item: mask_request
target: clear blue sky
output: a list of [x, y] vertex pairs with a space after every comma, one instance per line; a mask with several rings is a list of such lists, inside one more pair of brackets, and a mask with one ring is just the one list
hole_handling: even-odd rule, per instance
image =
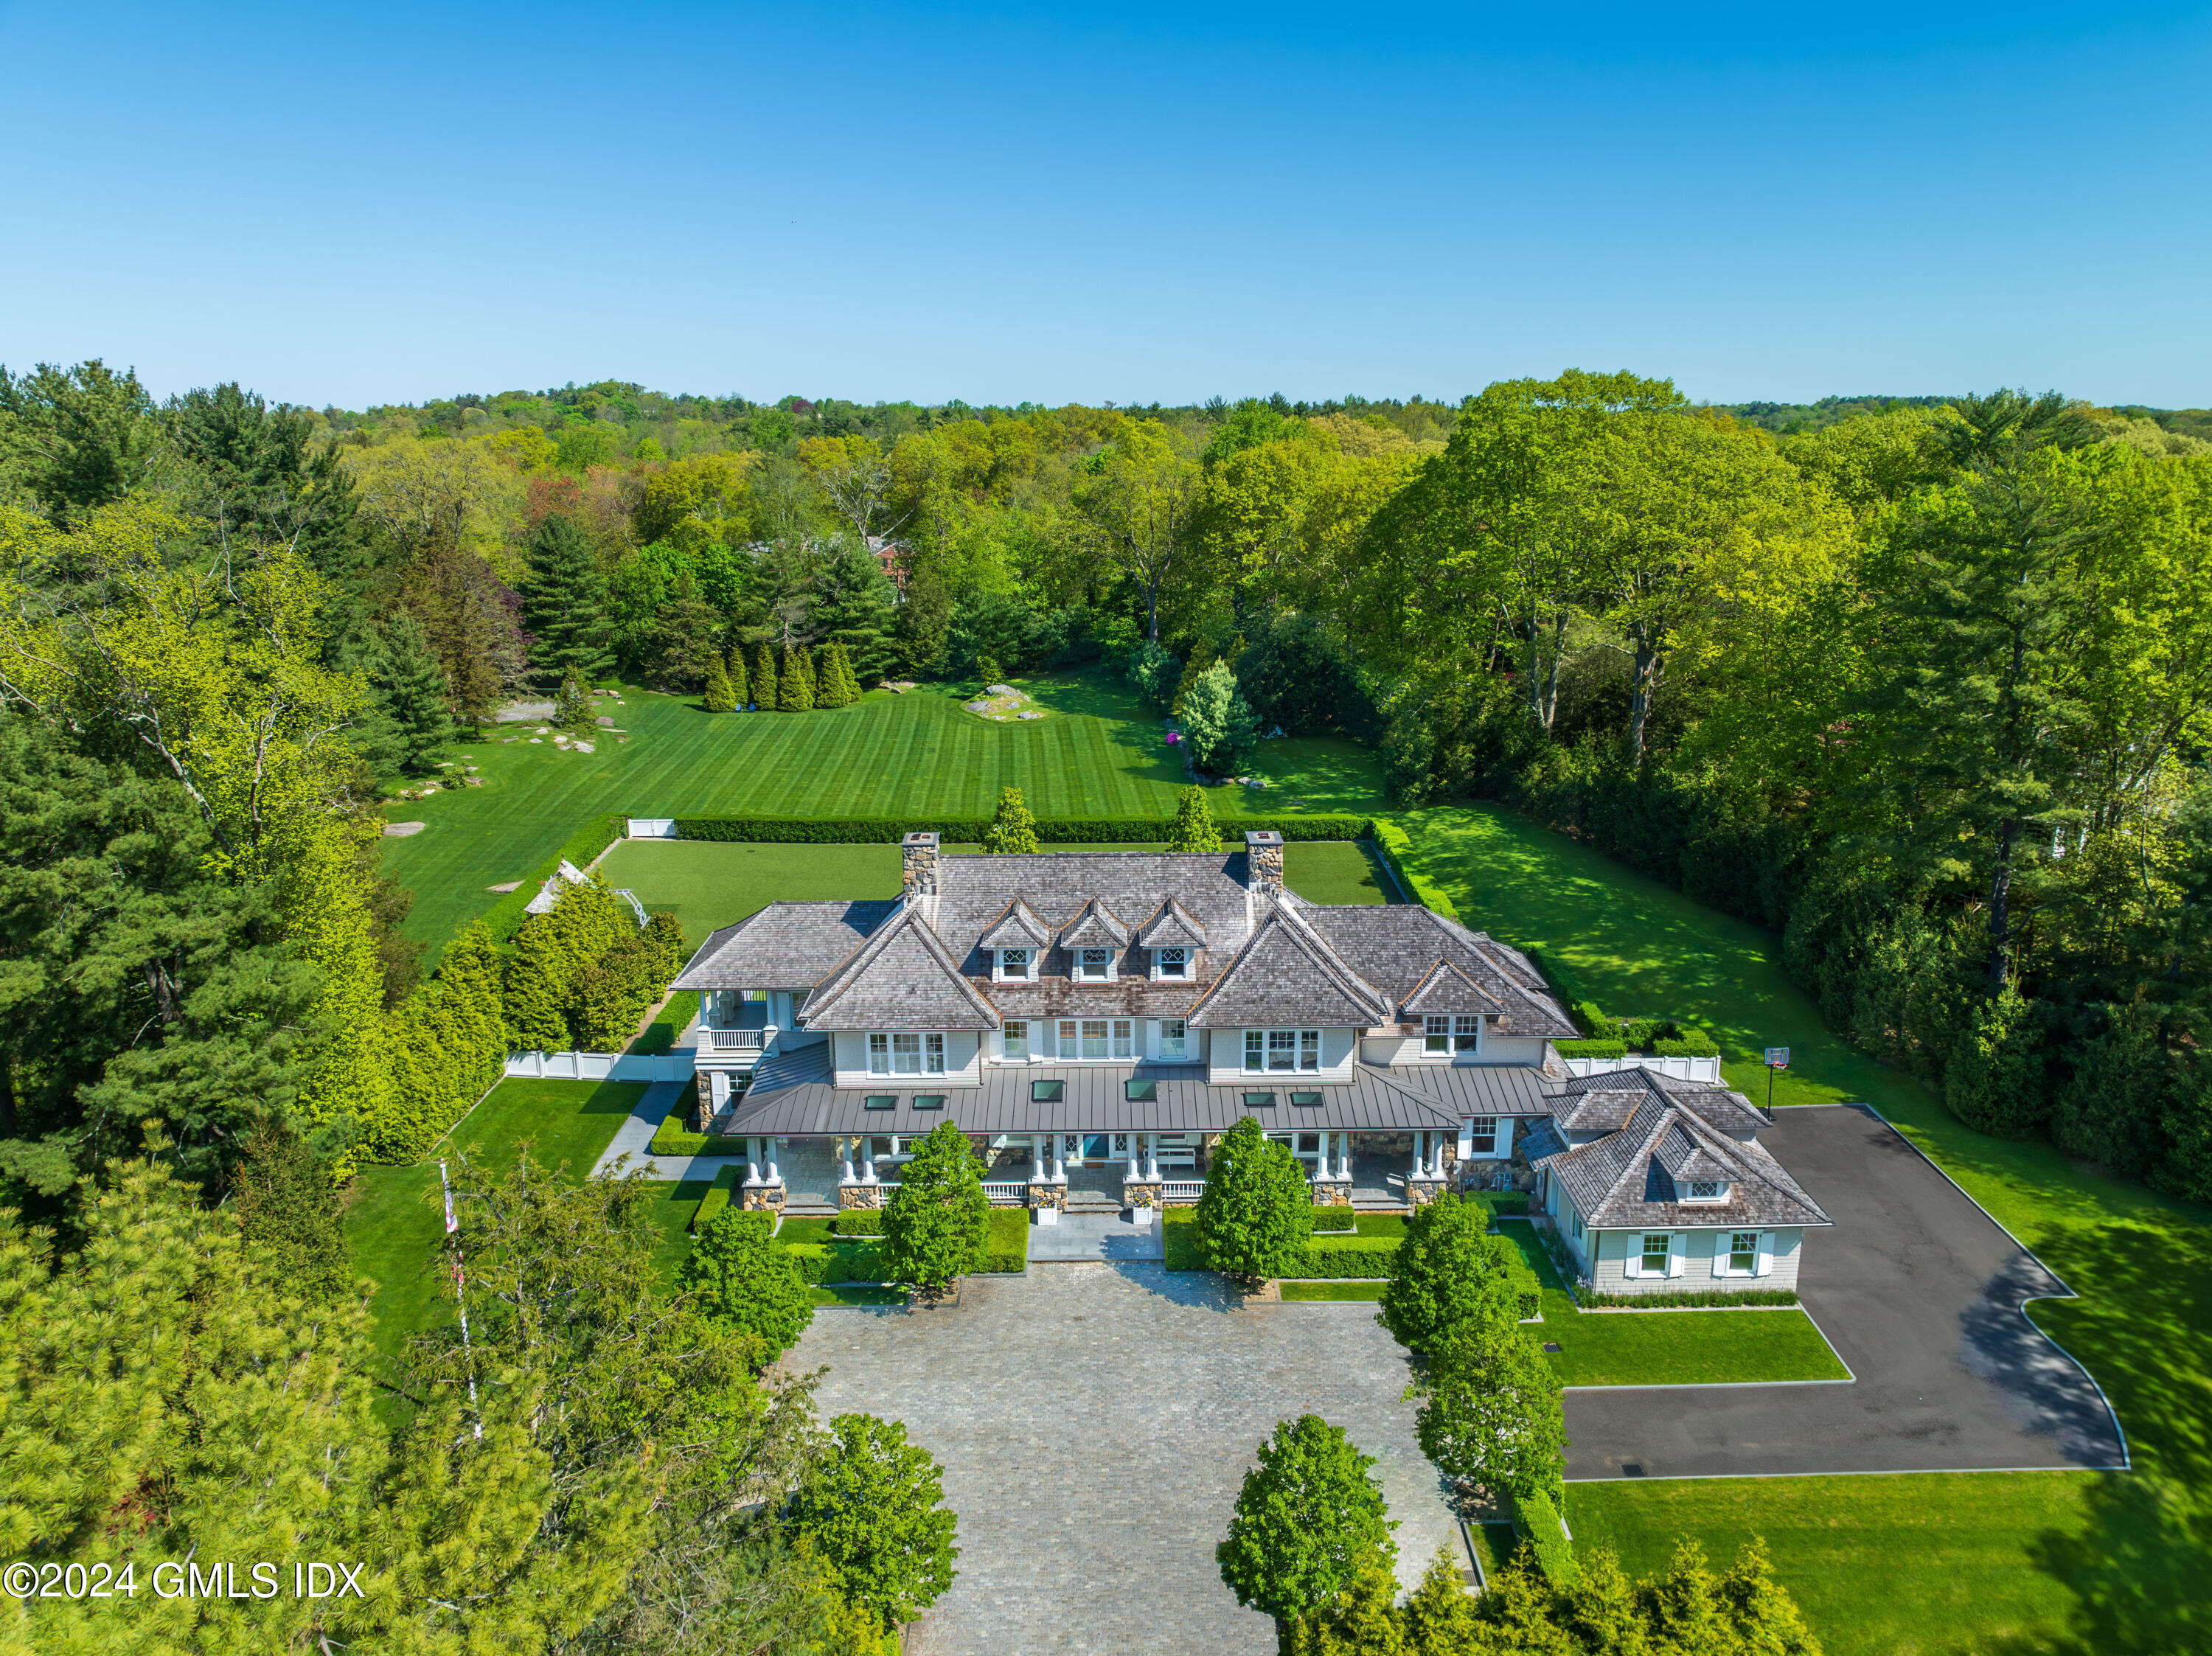
[[1715, 401], [2049, 385], [2108, 403], [2212, 403], [2212, 294], [2204, 115], [2212, 83], [2212, 17], [2203, 8], [2128, 3], [1267, 7], [890, 5], [41, 3], [1, 1], [0, 361], [134, 363], [159, 393], [235, 377], [275, 397], [342, 406], [617, 377], [668, 391], [983, 401], [1185, 401], [1214, 394], [1458, 396], [1501, 376], [1628, 367]]

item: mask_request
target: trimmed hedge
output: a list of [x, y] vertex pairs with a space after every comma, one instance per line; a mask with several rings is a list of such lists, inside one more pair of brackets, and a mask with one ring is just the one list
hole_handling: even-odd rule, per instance
[[1401, 1237], [1353, 1235], [1318, 1237], [1309, 1244], [1299, 1268], [1280, 1273], [1284, 1279], [1310, 1280], [1381, 1277], [1389, 1276], [1402, 1240]]
[[1546, 1576], [1559, 1586], [1570, 1586], [1579, 1579], [1580, 1570], [1557, 1505], [1547, 1493], [1531, 1491], [1516, 1495], [1516, 1526]]
[[984, 1259], [980, 1271], [994, 1274], [1019, 1273], [1026, 1270], [1030, 1218], [1026, 1209], [992, 1209], [988, 1221]]
[[1413, 844], [1406, 832], [1395, 824], [1378, 818], [1370, 824], [1378, 851], [1407, 893], [1417, 902], [1447, 919], [1457, 921], [1460, 918], [1455, 908], [1440, 888], [1413, 870], [1407, 860]]
[[1558, 1040], [1553, 1043], [1553, 1049], [1562, 1058], [1578, 1058], [1616, 1059], [1625, 1057], [1628, 1050], [1627, 1043], [1619, 1040], [1590, 1039], [1587, 1040]]
[[1525, 1216], [1529, 1213], [1530, 1197], [1525, 1192], [1468, 1192], [1462, 1198], [1487, 1208], [1493, 1218], [1500, 1216]]
[[830, 1222], [835, 1234], [840, 1237], [881, 1236], [884, 1233], [884, 1209], [855, 1209], [841, 1210]]
[[524, 921], [527, 907], [564, 859], [584, 870], [614, 842], [626, 837], [628, 818], [623, 813], [604, 813], [586, 819], [560, 848], [529, 874], [513, 892], [506, 894], [488, 910], [483, 919], [495, 943], [507, 943]]
[[[797, 818], [756, 816], [680, 816], [674, 819], [679, 839], [696, 840], [819, 844], [834, 843], [899, 843], [908, 832], [937, 832], [947, 843], [981, 843], [992, 817], [878, 818]], [[1041, 843], [1104, 843], [1167, 841], [1172, 836], [1172, 817], [1038, 818], [1035, 830]], [[1287, 840], [1351, 840], [1367, 837], [1375, 825], [1366, 817], [1346, 814], [1318, 814], [1299, 816], [1237, 818], [1222, 825], [1224, 841], [1239, 845], [1246, 830], [1278, 832]]]
[[719, 1170], [712, 1185], [695, 1211], [690, 1228], [694, 1234], [698, 1234], [728, 1206], [744, 1176], [743, 1164], [735, 1164]]
[[1356, 1211], [1348, 1206], [1317, 1206], [1312, 1211], [1310, 1229], [1316, 1233], [1332, 1232], [1356, 1232], [1358, 1228]]
[[1796, 1307], [1800, 1301], [1796, 1291], [1785, 1289], [1686, 1291], [1649, 1295], [1626, 1295], [1586, 1292], [1577, 1295], [1577, 1303], [1587, 1307], [1655, 1310], [1686, 1307]]
[[1722, 1049], [1707, 1031], [1692, 1026], [1680, 1026], [1679, 1040], [1657, 1040], [1653, 1042], [1653, 1050], [1657, 1055], [1671, 1057], [1719, 1057]]

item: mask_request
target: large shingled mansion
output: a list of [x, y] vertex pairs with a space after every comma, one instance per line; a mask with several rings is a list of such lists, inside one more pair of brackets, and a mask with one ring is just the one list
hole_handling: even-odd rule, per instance
[[990, 1196], [1054, 1216], [1069, 1205], [1146, 1210], [1195, 1198], [1210, 1146], [1243, 1116], [1255, 1117], [1308, 1168], [1316, 1203], [1417, 1205], [1452, 1187], [1528, 1189], [1601, 1292], [1669, 1291], [1740, 1277], [1793, 1286], [1803, 1231], [1831, 1221], [1756, 1138], [1769, 1118], [1718, 1080], [1626, 1067], [1576, 1076], [1550, 1046], [1579, 1033], [1527, 955], [1415, 904], [1316, 906], [1285, 888], [1281, 836], [1253, 831], [1241, 853], [1104, 852], [945, 856], [933, 833], [905, 836], [902, 895], [890, 901], [775, 902], [708, 939], [674, 986], [703, 992], [696, 1055], [702, 1120], [748, 1157], [747, 1205], [877, 1206], [911, 1141], [950, 1119], [988, 1156]]

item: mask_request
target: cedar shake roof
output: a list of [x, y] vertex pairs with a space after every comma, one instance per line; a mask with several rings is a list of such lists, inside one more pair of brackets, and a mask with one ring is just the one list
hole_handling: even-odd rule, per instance
[[1429, 1013], [1498, 1016], [1504, 1009], [1498, 997], [1482, 988], [1457, 965], [1440, 958], [1403, 1004], [1401, 1010], [1408, 1020], [1426, 1016]]
[[[1590, 1227], [1599, 1228], [1759, 1226], [1820, 1227], [1833, 1222], [1761, 1144], [1725, 1137], [1662, 1092], [1645, 1096], [1622, 1130], [1574, 1149], [1557, 1148], [1557, 1133], [1534, 1135], [1525, 1143], [1531, 1164], [1547, 1171]], [[1690, 1178], [1725, 1180], [1728, 1194], [1722, 1202], [1684, 1202]], [[1686, 1170], [1679, 1176], [1669, 1168], [1672, 1162]]]
[[675, 988], [699, 990], [780, 988], [802, 990], [821, 982], [851, 956], [900, 905], [894, 901], [775, 902], [737, 924], [714, 931], [671, 986]]
[[1132, 932], [1099, 899], [1093, 897], [1086, 903], [1078, 916], [1060, 931], [1057, 941], [1062, 949], [1109, 946], [1117, 949], [1127, 947]]
[[799, 1010], [800, 1022], [811, 1029], [994, 1029], [1000, 1017], [986, 997], [958, 973], [957, 965], [914, 907], [904, 907], [834, 974], [813, 991]]
[[1274, 902], [1257, 933], [1194, 1007], [1188, 1020], [1194, 1027], [1323, 1026], [1370, 1028], [1389, 1020], [1389, 1004], [1347, 967], [1322, 937], [1291, 906]]
[[976, 941], [979, 949], [1042, 949], [1049, 946], [1053, 938], [1052, 929], [1042, 921], [1018, 897], [1012, 901], [999, 919]]
[[1773, 1125], [1772, 1119], [1742, 1095], [1721, 1086], [1668, 1077], [1652, 1069], [1630, 1069], [1546, 1083], [1546, 1089], [1556, 1101], [1553, 1112], [1561, 1126], [1570, 1131], [1618, 1131], [1646, 1097], [1656, 1096], [1692, 1111], [1716, 1131], [1737, 1137]]
[[1351, 968], [1398, 1004], [1413, 995], [1439, 960], [1452, 964], [1498, 1002], [1503, 1014], [1495, 1032], [1508, 1035], [1571, 1039], [1581, 1033], [1522, 954], [1417, 905], [1313, 905], [1286, 893], [1286, 897], [1335, 948]]
[[1138, 946], [1148, 949], [1169, 947], [1203, 948], [1206, 941], [1206, 927], [1174, 897], [1170, 895], [1139, 929], [1134, 939]]

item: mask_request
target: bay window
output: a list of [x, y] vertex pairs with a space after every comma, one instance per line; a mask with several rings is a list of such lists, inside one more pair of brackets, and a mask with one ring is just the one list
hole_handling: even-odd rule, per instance
[[1316, 1029], [1249, 1029], [1246, 1030], [1243, 1067], [1246, 1071], [1318, 1071], [1320, 1067], [1320, 1031]]
[[871, 1032], [868, 1035], [868, 1070], [871, 1074], [943, 1074], [945, 1070], [945, 1035], [937, 1032]]

